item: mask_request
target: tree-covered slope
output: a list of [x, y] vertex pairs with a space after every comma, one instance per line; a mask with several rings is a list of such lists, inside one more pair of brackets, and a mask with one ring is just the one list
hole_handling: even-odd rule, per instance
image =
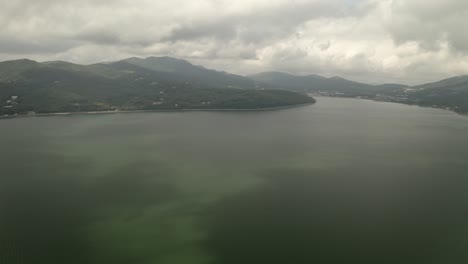
[[289, 90], [298, 91], [302, 91], [319, 95], [331, 96], [356, 97], [418, 105], [435, 107], [448, 109], [462, 113], [468, 113], [468, 76], [459, 76], [432, 83], [412, 87], [399, 84], [393, 84], [371, 85], [350, 81], [339, 77], [327, 78], [318, 75], [298, 76], [280, 72], [267, 72], [249, 76], [258, 82], [265, 83], [273, 87]]
[[287, 90], [297, 91], [327, 95], [348, 96], [368, 96], [380, 91], [395, 88], [395, 85], [381, 85], [377, 86], [351, 81], [343, 78], [337, 77], [328, 78], [317, 75], [313, 75], [299, 76], [281, 72], [266, 72], [248, 76], [257, 82], [266, 84], [275, 87]]
[[408, 102], [420, 105], [446, 108], [457, 112], [466, 113], [468, 112], [468, 76], [459, 76], [436, 82], [413, 87], [402, 92], [406, 97]]
[[193, 65], [187, 61], [168, 57], [150, 57], [145, 59], [135, 58], [130, 58], [117, 63], [124, 62], [144, 68], [155, 72], [164, 73], [166, 78], [170, 78], [174, 80], [183, 80], [189, 82], [193, 85], [201, 86], [202, 85], [215, 88], [228, 88], [251, 89], [257, 88], [255, 81], [252, 80], [243, 76], [207, 69], [203, 67]]
[[224, 88], [225, 84], [217, 86], [208, 80], [205, 85], [202, 78], [197, 84], [188, 81], [176, 72], [162, 72], [143, 67], [124, 61], [108, 64], [80, 65], [64, 62], [53, 62], [39, 63], [28, 60], [20, 60], [0, 63], [0, 115], [22, 114], [30, 112], [41, 113], [116, 110], [145, 110], [194, 108], [199, 109], [227, 108], [232, 109], [279, 107], [313, 102], [312, 98], [300, 94], [283, 91], [264, 91], [252, 89], [230, 88]]

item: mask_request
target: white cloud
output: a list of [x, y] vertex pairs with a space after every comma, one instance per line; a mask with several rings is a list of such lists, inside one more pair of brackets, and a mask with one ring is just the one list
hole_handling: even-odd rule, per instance
[[330, 76], [338, 75], [365, 82], [388, 82], [419, 83], [460, 74], [468, 74], [468, 35], [463, 28], [468, 11], [468, 2], [461, 0], [434, 1], [412, 0], [229, 0], [80, 0], [13, 0], [5, 2], [0, 10], [0, 59], [12, 59], [24, 57], [40, 60], [68, 60], [79, 63], [89, 63], [119, 59], [132, 56], [168, 55], [186, 59], [206, 66], [243, 74], [269, 70], [279, 70], [302, 74], [315, 73]]

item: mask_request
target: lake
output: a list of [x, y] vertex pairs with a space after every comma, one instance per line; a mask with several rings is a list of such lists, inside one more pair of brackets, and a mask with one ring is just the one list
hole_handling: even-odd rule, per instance
[[468, 117], [441, 110], [363, 100], [318, 97], [318, 104], [283, 110], [258, 112], [197, 112], [143, 113], [23, 118], [0, 120], [0, 263], [9, 264], [103, 264], [160, 264], [319, 263], [338, 263], [441, 264], [468, 263]]

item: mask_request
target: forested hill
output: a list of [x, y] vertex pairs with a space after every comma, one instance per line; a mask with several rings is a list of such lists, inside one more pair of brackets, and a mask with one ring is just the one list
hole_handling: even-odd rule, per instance
[[293, 92], [274, 90], [264, 90], [257, 87], [254, 81], [245, 77], [206, 69], [196, 66], [184, 61], [164, 57], [160, 58], [136, 59], [134, 58], [112, 63], [104, 63], [89, 65], [81, 65], [58, 61], [40, 63], [26, 59], [22, 60], [9, 61], [0, 63], [0, 115], [43, 113], [124, 110], [193, 109], [257, 109], [289, 106], [315, 102], [312, 98], [305, 95]]
[[391, 84], [373, 85], [356, 82], [337, 77], [328, 78], [317, 75], [300, 76], [279, 72], [265, 72], [259, 74], [248, 76], [259, 83], [273, 87], [281, 88], [294, 91], [310, 93], [314, 95], [346, 97], [364, 98], [382, 101], [386, 101], [440, 108], [446, 109], [461, 113], [468, 113], [468, 76], [459, 76], [427, 84], [415, 86], [410, 86], [398, 84]]
[[60, 61], [39, 63], [28, 59], [0, 62], [0, 116], [15, 114], [123, 110], [194, 109], [257, 109], [289, 106], [316, 102], [304, 94], [364, 98], [442, 108], [468, 114], [468, 76], [460, 76], [414, 87], [397, 84], [372, 85], [353, 81], [338, 77], [327, 78], [317, 75], [298, 76], [280, 72], [266, 72], [247, 77], [209, 69], [194, 65], [184, 60], [167, 57], [150, 57], [145, 59], [131, 58], [114, 62], [83, 65]]
[[399, 97], [402, 102], [421, 105], [449, 109], [461, 113], [468, 113], [468, 76], [458, 76], [455, 77], [436, 82], [413, 87], [404, 89], [396, 90], [395, 95]]
[[382, 91], [397, 89], [407, 86], [404, 85], [394, 84], [372, 85], [348, 80], [337, 76], [329, 78], [318, 75], [306, 75], [302, 76], [279, 72], [264, 72], [248, 76], [256, 81], [265, 85], [270, 85], [270, 87], [281, 87], [288, 90], [320, 94], [325, 95], [339, 95], [352, 97], [357, 96], [372, 95]]
[[137, 58], [131, 58], [112, 64], [115, 66], [125, 63], [131, 64], [146, 69], [163, 74], [167, 78], [173, 78], [178, 80], [183, 79], [190, 82], [194, 86], [207, 86], [221, 88], [228, 88], [251, 89], [260, 88], [254, 80], [243, 76], [217, 71], [194, 65], [184, 60], [167, 57], [149, 57], [145, 59]]

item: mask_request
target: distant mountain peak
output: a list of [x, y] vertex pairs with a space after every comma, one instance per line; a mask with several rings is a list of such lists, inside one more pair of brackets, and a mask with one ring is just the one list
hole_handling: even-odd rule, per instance
[[299, 76], [288, 72], [278, 71], [268, 71], [266, 72], [262, 72], [255, 74], [247, 75], [255, 78], [256, 77], [272, 77], [276, 78], [281, 77], [285, 77], [292, 78], [299, 77]]
[[159, 57], [153, 56], [142, 58], [134, 57], [122, 60], [123, 62], [127, 62], [137, 66], [145, 68], [151, 70], [163, 72], [171, 72], [191, 70], [195, 70], [200, 67], [198, 67], [185, 60], [171, 57], [167, 56]]
[[77, 64], [65, 61], [59, 60], [55, 61], [50, 61], [44, 62], [41, 64], [48, 65], [79, 65]]
[[5, 64], [39, 64], [39, 63], [33, 60], [27, 59], [23, 58], [25, 59], [7, 60], [9, 61], [0, 62], [0, 63]]
[[421, 89], [428, 89], [446, 87], [464, 86], [468, 86], [468, 75], [458, 75], [460, 76], [456, 76], [438, 81], [436, 82], [415, 86], [416, 88]]
[[168, 62], [181, 63], [193, 65], [188, 61], [183, 59], [181, 59], [168, 56], [159, 56], [161, 57], [155, 56], [150, 56], [143, 59], [141, 60], [152, 61], [163, 61]]

